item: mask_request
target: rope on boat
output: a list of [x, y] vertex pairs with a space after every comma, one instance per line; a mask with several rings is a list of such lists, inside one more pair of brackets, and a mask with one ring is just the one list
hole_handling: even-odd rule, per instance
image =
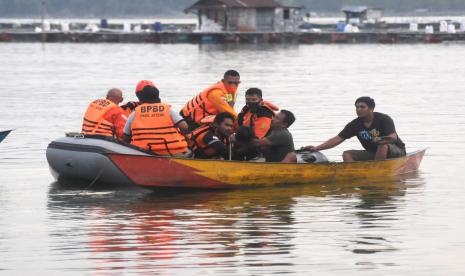
[[[89, 185], [84, 188], [84, 191], [88, 190], [88, 189], [94, 185], [102, 174], [105, 169], [106, 169], [109, 164], [111, 164], [111, 160], [108, 159], [108, 161], [102, 168], [94, 179]], [[80, 195], [84, 193], [85, 192], [82, 192], [80, 193], [77, 194]]]

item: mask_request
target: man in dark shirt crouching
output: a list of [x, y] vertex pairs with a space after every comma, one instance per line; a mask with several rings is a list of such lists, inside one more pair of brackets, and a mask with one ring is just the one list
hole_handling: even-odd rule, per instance
[[295, 122], [295, 117], [293, 113], [287, 110], [282, 110], [271, 120], [271, 130], [270, 134], [263, 138], [252, 141], [252, 144], [263, 152], [266, 160], [266, 162], [272, 162], [293, 163], [298, 162], [294, 150], [294, 146], [292, 134], [287, 130]]
[[336, 136], [328, 140], [317, 146], [309, 146], [302, 148], [311, 151], [319, 151], [332, 148], [340, 144], [347, 139], [356, 136], [365, 150], [349, 150], [344, 152], [342, 157], [345, 162], [361, 161], [368, 160], [381, 160], [389, 158], [394, 158], [401, 157], [406, 155], [405, 145], [397, 134], [393, 120], [387, 115], [382, 113], [374, 112], [375, 104], [374, 98], [366, 97], [359, 97], [355, 103], [357, 118], [348, 123], [342, 131]]

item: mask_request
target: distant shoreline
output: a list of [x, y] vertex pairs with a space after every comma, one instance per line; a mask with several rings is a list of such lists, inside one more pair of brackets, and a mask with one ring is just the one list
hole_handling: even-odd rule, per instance
[[[160, 22], [164, 24], [197, 24], [197, 17], [160, 17], [138, 18], [128, 18], [106, 17], [107, 21], [111, 23], [118, 24], [128, 23], [135, 24], [150, 24], [156, 22]], [[408, 23], [412, 22], [421, 23], [429, 23], [438, 22], [444, 20], [450, 20], [458, 22], [465, 22], [465, 15], [461, 14], [456, 16], [450, 15], [420, 16], [384, 16], [381, 21], [384, 21], [388, 23]], [[52, 22], [62, 22], [85, 23], [100, 23], [101, 18], [46, 18], [47, 21]], [[316, 24], [327, 24], [336, 23], [340, 20], [344, 20], [344, 16], [309, 17], [308, 22]], [[0, 17], [0, 23], [16, 23], [20, 24], [31, 23], [38, 23], [42, 20], [39, 18], [4, 18]]]

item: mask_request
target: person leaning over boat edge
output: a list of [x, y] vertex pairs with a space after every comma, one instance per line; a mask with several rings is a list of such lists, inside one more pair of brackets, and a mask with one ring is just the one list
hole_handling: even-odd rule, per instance
[[295, 117], [293, 113], [287, 110], [282, 110], [274, 116], [271, 122], [271, 131], [269, 135], [261, 139], [258, 139], [251, 142], [254, 146], [259, 148], [264, 154], [266, 162], [272, 162], [293, 163], [297, 162], [297, 157], [296, 157], [292, 134], [287, 130], [295, 122]]
[[213, 123], [204, 125], [196, 129], [187, 135], [187, 140], [190, 148], [194, 154], [194, 158], [205, 159], [218, 159], [222, 158], [226, 160], [230, 159], [229, 140], [229, 136], [233, 133], [234, 125], [234, 116], [227, 112], [222, 112], [216, 115]]
[[238, 116], [238, 126], [246, 126], [250, 128], [258, 139], [264, 138], [270, 131], [271, 121], [275, 114], [275, 112], [279, 110], [279, 108], [273, 104], [262, 99], [262, 91], [258, 88], [249, 88], [245, 93], [245, 99], [246, 105], [242, 109]]
[[85, 135], [92, 135], [104, 137], [122, 139], [123, 137], [123, 130], [127, 119], [122, 108], [118, 106], [123, 100], [123, 91], [117, 88], [113, 88], [108, 91], [105, 99], [98, 99], [91, 102], [88, 106], [83, 118], [82, 129], [82, 133]]
[[365, 150], [352, 150], [344, 151], [342, 155], [344, 162], [348, 162], [370, 160], [381, 160], [391, 158], [401, 157], [406, 155], [405, 145], [398, 136], [392, 118], [385, 114], [374, 111], [375, 103], [374, 99], [367, 97], [360, 97], [355, 102], [356, 112], [358, 117], [347, 124], [344, 128], [338, 135], [331, 138], [317, 146], [308, 146], [301, 148], [305, 150], [318, 151], [332, 148], [340, 144], [347, 139], [356, 136]]
[[124, 130], [124, 141], [129, 142], [138, 147], [160, 155], [185, 156], [188, 152], [187, 143], [184, 137], [187, 133], [188, 128], [187, 124], [181, 116], [172, 110], [170, 105], [166, 103], [162, 103], [159, 97], [159, 91], [151, 81], [141, 80], [136, 87], [136, 94], [141, 104], [134, 109], [127, 121]]
[[202, 124], [201, 120], [208, 116], [217, 114], [221, 112], [227, 112], [231, 114], [237, 119], [237, 114], [234, 109], [234, 107], [237, 95], [237, 90], [240, 83], [240, 76], [238, 72], [234, 70], [229, 70], [224, 73], [223, 79], [204, 90], [186, 103], [180, 112], [180, 115], [185, 119], [189, 126], [189, 130], [191, 131], [197, 128]]

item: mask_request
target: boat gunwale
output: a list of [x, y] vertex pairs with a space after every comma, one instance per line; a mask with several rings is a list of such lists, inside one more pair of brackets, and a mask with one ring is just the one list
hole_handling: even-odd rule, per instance
[[[166, 160], [164, 162], [168, 162], [181, 163], [188, 166], [193, 166], [183, 162], [187, 162], [193, 161], [198, 164], [196, 161], [210, 162], [223, 161], [223, 162], [212, 163], [211, 166], [220, 168], [222, 163], [230, 165], [238, 164], [252, 166], [252, 172], [256, 166], [262, 166], [278, 165], [285, 170], [300, 170], [306, 167], [310, 168], [318, 169], [326, 167], [332, 171], [330, 179], [317, 181], [324, 182], [330, 182], [335, 181], [338, 176], [337, 170], [355, 165], [358, 169], [374, 165], [377, 166], [385, 166], [379, 161], [394, 162], [390, 164], [395, 164], [399, 162], [406, 164], [418, 159], [417, 165], [414, 169], [394, 174], [397, 177], [418, 171], [419, 165], [427, 149], [427, 148], [414, 151], [402, 157], [382, 160], [377, 161], [375, 160], [352, 162], [339, 162], [317, 163], [290, 163], [268, 162], [254, 162], [227, 160], [190, 159], [182, 157], [160, 156], [144, 156], [127, 154], [109, 153], [104, 153], [111, 162], [135, 185], [149, 189], [164, 188], [181, 188], [216, 189], [229, 189], [246, 188], [259, 187], [264, 186], [259, 184], [253, 185], [245, 185], [238, 183], [219, 182], [215, 187], [192, 185], [175, 185], [163, 183], [164, 184], [145, 184], [136, 180], [124, 169], [119, 166], [124, 160], [125, 156], [130, 157], [125, 161], [130, 163], [134, 161], [129, 158], [133, 157], [135, 158], [142, 157], [148, 157], [148, 162], [153, 162], [149, 160]], [[302, 184], [301, 180], [294, 182], [288, 182], [285, 184]], [[144, 160], [136, 160], [136, 161], [145, 162]], [[117, 157], [114, 161], [112, 156]], [[217, 179], [211, 178], [215, 181]], [[299, 166], [304, 165], [305, 167]]]
[[[109, 154], [118, 154], [118, 153], [101, 145], [89, 145], [76, 143], [57, 141], [53, 141], [48, 144], [47, 148], [70, 151], [86, 152], [90, 152], [97, 153], [104, 155]], [[89, 139], [93, 141], [103, 142], [117, 145], [125, 147], [142, 153], [146, 156], [157, 156], [144, 150], [126, 143], [116, 142], [116, 141], [99, 138], [91, 137], [78, 138], [76, 137], [65, 137], [67, 138], [84, 140]], [[129, 155], [136, 155], [134, 154], [126, 154]]]
[[405, 156], [380, 160], [374, 160], [356, 161], [350, 162], [338, 161], [315, 163], [292, 163], [270, 162], [257, 162], [234, 160], [206, 159], [197, 159], [185, 157], [164, 156], [158, 155], [143, 155], [125, 154], [110, 152], [104, 152], [99, 154], [109, 156], [110, 161], [114, 162], [111, 157], [112, 155], [123, 156], [128, 156], [148, 158], [153, 158], [181, 160], [195, 161], [204, 162], [216, 162], [237, 163], [256, 164], [260, 165], [267, 164], [277, 164], [285, 166], [293, 165], [292, 166], [298, 165], [302, 165], [306, 166], [311, 165], [318, 165], [325, 166], [329, 165], [350, 164], [361, 164], [365, 163], [369, 164], [405, 159], [417, 155], [422, 152], [425, 153], [428, 148], [424, 148], [409, 153]]

